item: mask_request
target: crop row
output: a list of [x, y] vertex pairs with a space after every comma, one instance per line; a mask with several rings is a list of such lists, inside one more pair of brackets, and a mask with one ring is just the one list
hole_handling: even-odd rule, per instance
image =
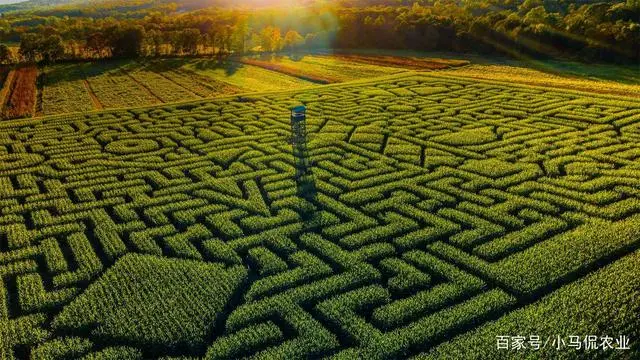
[[183, 101], [196, 98], [194, 94], [165, 77], [160, 74], [144, 69], [136, 69], [127, 73], [134, 78], [139, 83], [144, 84], [153, 94], [164, 102], [174, 102]]
[[243, 62], [242, 63], [259, 67], [289, 75], [306, 80], [317, 83], [323, 84], [327, 84], [337, 82], [335, 79], [328, 78], [320, 74], [314, 74], [280, 64], [271, 62], [247, 58], [240, 61]]
[[[584, 278], [561, 288], [537, 302], [505, 315], [496, 321], [488, 323], [455, 339], [450, 339], [441, 345], [417, 357], [421, 360], [428, 360], [458, 358], [500, 358], [502, 350], [496, 349], [496, 337], [505, 334], [523, 334], [538, 336], [543, 344], [547, 336], [541, 334], [554, 333], [560, 327], [572, 334], [606, 334], [611, 337], [612, 346], [619, 346], [620, 335], [625, 335], [630, 342], [630, 350], [599, 349], [591, 351], [592, 355], [607, 352], [615, 357], [617, 352], [633, 358], [640, 354], [640, 348], [633, 345], [633, 333], [637, 337], [640, 321], [637, 316], [640, 306], [637, 300], [637, 286], [630, 286], [640, 274], [640, 269], [637, 265], [640, 260], [640, 255], [637, 251], [605, 267], [590, 274]], [[541, 357], [548, 358], [557, 356], [557, 347], [542, 347], [534, 354]], [[601, 311], [603, 303], [617, 311]], [[574, 349], [576, 358], [582, 356]], [[580, 340], [584, 340], [584, 335], [580, 335]], [[601, 335], [597, 335], [599, 343]], [[585, 351], [584, 345], [580, 351]], [[567, 341], [567, 337], [561, 336]]]
[[105, 73], [98, 73], [94, 75], [88, 74], [86, 78], [96, 96], [105, 107], [116, 108], [132, 107], [159, 103], [158, 99], [152, 95], [149, 91], [135, 81], [123, 71], [116, 70]]
[[75, 112], [79, 111], [86, 112], [94, 109], [90, 96], [84, 83], [84, 77], [81, 70], [73, 65], [69, 66], [60, 65], [55, 67], [45, 68], [42, 75], [44, 79], [43, 81], [42, 100], [43, 114], [46, 115]]
[[173, 70], [161, 72], [161, 75], [169, 79], [201, 97], [207, 97], [231, 94], [242, 92], [242, 89], [236, 87], [226, 83], [219, 81], [188, 71], [177, 69], [178, 70]]
[[[639, 219], [638, 215], [634, 215], [623, 220], [612, 222], [604, 220], [589, 218], [586, 223], [571, 230], [552, 237], [523, 251], [519, 252], [494, 263], [488, 263], [470, 255], [452, 246], [439, 242], [428, 246], [435, 252], [449, 260], [473, 268], [487, 276], [503, 283], [524, 296], [532, 296], [551, 284], [557, 283], [570, 274], [588, 271], [595, 265], [600, 258], [610, 256], [614, 253], [630, 246], [636, 242], [638, 238], [637, 226]], [[544, 262], [536, 261], [536, 259], [545, 258]], [[522, 268], [522, 263], [531, 265]]]
[[24, 117], [29, 117], [33, 115], [35, 111], [36, 99], [37, 92], [36, 85], [36, 81], [38, 74], [38, 69], [34, 66], [24, 66], [15, 70], [15, 76], [4, 107], [2, 111], [2, 118], [9, 119]]

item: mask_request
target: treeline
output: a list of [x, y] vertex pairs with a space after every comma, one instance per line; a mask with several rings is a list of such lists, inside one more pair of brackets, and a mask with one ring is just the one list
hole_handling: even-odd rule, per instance
[[518, 57], [551, 58], [570, 58], [591, 61], [622, 62], [634, 63], [640, 60], [640, 0], [597, 2], [585, 0], [564, 1], [526, 0], [521, 2], [513, 0], [477, 1], [467, 0], [467, 6], [459, 6], [454, 2], [438, 1], [432, 6], [415, 6], [399, 9], [386, 8], [380, 9], [353, 9], [341, 15], [340, 28], [333, 45], [339, 48], [369, 48], [374, 47], [421, 50], [474, 51], [486, 53], [501, 53]]
[[274, 52], [285, 50], [340, 48], [346, 49], [361, 48], [461, 51], [507, 54], [518, 57], [555, 58], [560, 57], [593, 61], [640, 62], [640, 0], [597, 2], [580, 0], [424, 0], [408, 5], [406, 1], [378, 1], [387, 5], [365, 6], [354, 0], [331, 5], [322, 4], [291, 8], [265, 8], [249, 10], [236, 8], [218, 7], [184, 12], [175, 4], [162, 3], [156, 7], [135, 10], [135, 16], [124, 12], [117, 17], [96, 18], [88, 16], [42, 16], [35, 12], [4, 14], [0, 20], [0, 41], [19, 43], [18, 52], [0, 44], [0, 62], [47, 62], [118, 57], [201, 56], [224, 56], [256, 52]]

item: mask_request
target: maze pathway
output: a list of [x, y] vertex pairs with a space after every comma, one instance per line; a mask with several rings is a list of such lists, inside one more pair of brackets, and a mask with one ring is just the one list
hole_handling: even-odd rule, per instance
[[[113, 358], [206, 357], [307, 358], [311, 357], [404, 358], [424, 353], [447, 340], [534, 302], [640, 248], [640, 101], [416, 73], [410, 73], [369, 81], [295, 92], [233, 97], [162, 106], [0, 123], [0, 359], [93, 357]], [[312, 197], [300, 195], [289, 138], [288, 107], [295, 102], [308, 106], [309, 149], [316, 190]]]

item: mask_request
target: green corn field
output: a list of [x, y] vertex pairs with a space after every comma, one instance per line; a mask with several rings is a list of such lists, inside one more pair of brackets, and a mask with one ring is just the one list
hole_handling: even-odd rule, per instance
[[[226, 84], [221, 97], [204, 99], [221, 86], [183, 68], [159, 75], [147, 69], [117, 70], [113, 73], [72, 81], [44, 92], [44, 113], [68, 114], [0, 122], [0, 359], [197, 359], [257, 358], [262, 359], [457, 359], [558, 358], [551, 344], [534, 352], [520, 354], [496, 350], [496, 336], [540, 336], [543, 342], [557, 335], [629, 336], [632, 348], [599, 353], [567, 350], [564, 358], [639, 358], [640, 320], [640, 101], [634, 98], [455, 76], [455, 72], [390, 71], [368, 80], [288, 89], [289, 83], [265, 83], [263, 93], [242, 94], [238, 85]], [[308, 155], [314, 182], [313, 194], [301, 194], [290, 137], [289, 108], [300, 103], [307, 107]], [[122, 109], [93, 111], [85, 85], [107, 106]], [[249, 66], [236, 76], [247, 76], [267, 70]], [[60, 99], [77, 95], [82, 101], [76, 106]], [[120, 94], [111, 90], [115, 82], [124, 90]], [[148, 92], [142, 84], [158, 83]], [[330, 76], [340, 77], [337, 64]]]

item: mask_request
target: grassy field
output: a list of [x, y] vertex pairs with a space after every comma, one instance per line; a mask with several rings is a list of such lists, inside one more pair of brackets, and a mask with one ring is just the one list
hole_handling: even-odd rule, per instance
[[50, 67], [46, 67], [41, 71], [45, 74], [44, 79], [42, 95], [42, 110], [44, 115], [49, 115], [74, 112], [83, 112], [90, 111], [94, 109], [101, 109], [100, 105], [94, 105], [86, 84], [81, 67], [75, 64], [69, 65], [61, 65]]
[[376, 57], [384, 57], [418, 59], [429, 62], [436, 62], [440, 61], [451, 66], [478, 65], [499, 65], [524, 69], [532, 69], [542, 73], [557, 75], [565, 77], [581, 78], [587, 80], [601, 81], [606, 80], [633, 85], [640, 85], [640, 75], [636, 64], [621, 65], [608, 63], [584, 63], [567, 60], [549, 59], [545, 60], [521, 58], [517, 59], [510, 57], [489, 56], [482, 54], [447, 52], [425, 52], [406, 50], [361, 49], [351, 50], [334, 50], [318, 51], [313, 54], [323, 56], [342, 55]]
[[[0, 82], [5, 84], [6, 100], [2, 103], [8, 103], [4, 118], [11, 118], [60, 114], [114, 108], [120, 108], [177, 102], [242, 93], [301, 89], [325, 84], [364, 79], [404, 72], [409, 68], [415, 68], [416, 60], [406, 61], [402, 58], [363, 56], [357, 57], [318, 55], [282, 56], [263, 58], [245, 58], [221, 62], [208, 59], [173, 59], [93, 62], [51, 65], [39, 69], [40, 82], [36, 87], [36, 77], [24, 78], [22, 86], [32, 87], [34, 102], [20, 105], [22, 109], [8, 110], [11, 93], [18, 82], [12, 80], [22, 72], [4, 68], [0, 69]], [[462, 65], [460, 62], [437, 59], [424, 59], [419, 62], [425, 70]]]
[[[454, 75], [489, 80], [494, 80], [539, 86], [560, 88], [598, 93], [612, 95], [628, 96], [640, 98], [640, 77], [627, 83], [616, 80], [603, 79], [584, 75], [580, 75], [576, 72], [568, 72], [560, 74], [556, 71], [546, 71], [524, 67], [523, 65], [475, 64], [469, 66], [444, 70], [450, 72]], [[619, 72], [616, 78], [634, 79], [627, 76], [627, 69], [614, 69]]]
[[[163, 69], [171, 74], [158, 77], [157, 63], [134, 68], [118, 65], [93, 74], [83, 68], [83, 76], [104, 106], [125, 106], [130, 102], [150, 104], [207, 93], [201, 75], [238, 87], [260, 86], [269, 93], [201, 99], [189, 102], [0, 122], [0, 358], [221, 359], [252, 357], [266, 359], [342, 358], [361, 359], [426, 358], [452, 359], [589, 358], [640, 358], [638, 256], [640, 245], [640, 103], [639, 99], [453, 76], [457, 71], [395, 73], [373, 79], [323, 86], [245, 63], [229, 72], [194, 60]], [[629, 336], [631, 348], [584, 352], [562, 349], [508, 351], [496, 349], [496, 336], [535, 336], [543, 342], [556, 336]], [[300, 103], [308, 106], [308, 154], [290, 144], [289, 107]], [[300, 179], [294, 175], [306, 163], [314, 176]], [[161, 92], [150, 84], [173, 84], [174, 94]], [[117, 96], [108, 92], [117, 83], [123, 91]]]
[[[248, 57], [221, 62], [208, 59], [170, 59], [64, 64], [48, 66], [29, 76], [19, 76], [23, 71], [0, 68], [0, 82], [5, 83], [0, 96], [3, 118], [14, 118], [60, 114], [178, 102], [243, 93], [292, 90], [398, 74], [408, 71], [443, 71], [458, 76], [591, 92], [603, 94], [640, 97], [640, 79], [630, 67], [607, 65], [587, 66], [573, 63], [547, 61], [530, 64], [504, 59], [490, 59], [464, 54], [393, 52], [375, 54], [362, 51], [358, 53], [347, 52]], [[26, 91], [32, 93], [11, 99], [11, 93], [19, 94]], [[25, 103], [13, 104], [19, 97]], [[14, 88], [19, 85], [20, 89], [14, 92]]]
[[242, 61], [266, 68], [275, 70], [289, 75], [301, 77], [320, 83], [335, 83], [361, 79], [365, 79], [397, 73], [407, 70], [402, 64], [395, 63], [391, 65], [389, 63], [375, 64], [377, 58], [371, 57], [367, 57], [371, 63], [366, 63], [356, 59], [343, 57], [335, 55], [305, 55], [300, 57], [288, 56], [270, 57], [266, 59], [256, 59], [250, 58]]

